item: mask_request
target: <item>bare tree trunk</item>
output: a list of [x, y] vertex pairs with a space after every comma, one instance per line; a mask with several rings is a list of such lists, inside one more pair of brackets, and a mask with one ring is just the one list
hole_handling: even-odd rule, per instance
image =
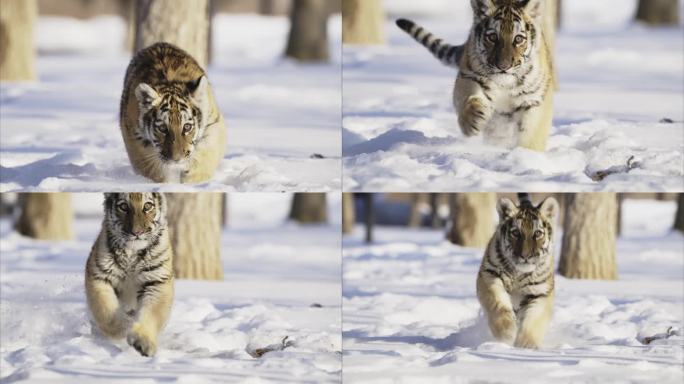
[[620, 236], [622, 232], [622, 219], [623, 213], [622, 208], [622, 204], [624, 200], [624, 194], [622, 193], [618, 193], [616, 194], [617, 202], [616, 227], [616, 237]]
[[229, 221], [228, 218], [228, 197], [227, 193], [222, 193], [221, 196], [221, 227], [223, 228], [227, 227]]
[[352, 232], [354, 227], [355, 221], [355, 217], [354, 200], [353, 193], [342, 193], [342, 223], [343, 221], [342, 229], [343, 233], [347, 234]]
[[10, 198], [10, 194], [6, 193], [0, 193], [0, 216], [12, 216], [13, 212], [18, 208], [18, 202], [12, 201]]
[[290, 31], [285, 55], [300, 61], [325, 61], [329, 60], [327, 31], [328, 7], [324, 0], [295, 0], [292, 9], [290, 16]]
[[326, 197], [325, 193], [295, 193], [293, 197], [289, 219], [305, 224], [318, 223], [323, 223], [327, 221], [327, 210]]
[[433, 228], [439, 228], [441, 225], [439, 214], [439, 201], [440, 193], [430, 193], [429, 195], [431, 212], [430, 221], [430, 226]]
[[680, 23], [679, 0], [640, 0], [638, 6], [636, 17], [636, 21], [641, 21], [651, 25], [676, 25]]
[[567, 195], [566, 213], [564, 222], [562, 246], [559, 267], [559, 273], [567, 278], [590, 279], [604, 279], [613, 280], [618, 278], [616, 264], [617, 202], [616, 193], [582, 193]]
[[174, 273], [177, 278], [190, 279], [219, 280], [223, 279], [223, 268], [220, 256], [221, 215], [221, 193], [167, 193], [168, 209], [167, 216], [174, 255]]
[[455, 244], [467, 247], [485, 247], [489, 241], [494, 231], [494, 215], [496, 204], [496, 198], [494, 193], [460, 193], [450, 195], [450, 203], [451, 227], [447, 236], [449, 241]]
[[119, 0], [119, 14], [126, 23], [126, 33], [124, 41], [124, 48], [126, 52], [133, 52], [135, 48], [135, 31], [136, 23], [135, 0]]
[[209, 51], [208, 47], [210, 36], [211, 21], [210, 16], [210, 0], [137, 0], [136, 9], [135, 52], [158, 42], [167, 42], [175, 45], [186, 51], [196, 59], [205, 68], [209, 61]]
[[37, 13], [37, 5], [36, 0], [1, 0], [0, 5], [0, 81], [30, 81], [36, 79], [35, 66], [35, 55], [33, 39], [33, 28]]
[[15, 229], [22, 235], [42, 240], [69, 240], [74, 238], [73, 225], [73, 214], [71, 202], [71, 195], [67, 193], [24, 193], [19, 195], [19, 204], [21, 207], [21, 212], [20, 216], [15, 224]]
[[274, 15], [276, 14], [275, 9], [275, 0], [259, 0], [259, 13], [263, 15]]
[[412, 193], [411, 196], [411, 205], [408, 226], [412, 228], [416, 228], [420, 227], [422, 216], [421, 218], [420, 208], [422, 193]]
[[679, 231], [684, 232], [684, 193], [679, 193], [677, 198], [678, 204], [675, 221], [674, 228], [675, 229]]
[[385, 17], [380, 0], [342, 0], [342, 12], [343, 18], [342, 23], [344, 44], [377, 45], [385, 43], [384, 27], [385, 25]]
[[375, 220], [374, 204], [373, 202], [374, 194], [370, 193], [363, 194], [364, 198], [365, 206], [365, 218], [366, 234], [365, 239], [366, 243], [373, 243], [373, 232]]

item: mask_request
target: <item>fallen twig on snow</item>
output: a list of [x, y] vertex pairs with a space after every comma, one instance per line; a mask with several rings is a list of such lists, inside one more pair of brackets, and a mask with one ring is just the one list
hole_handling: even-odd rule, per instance
[[265, 354], [269, 352], [276, 351], [280, 351], [295, 345], [295, 342], [291, 340], [288, 340], [289, 336], [285, 336], [280, 343], [276, 344], [272, 344], [262, 348], [257, 348], [253, 350], [248, 349], [246, 350], [248, 354], [255, 358], [260, 358]]
[[601, 181], [610, 175], [614, 174], [623, 173], [627, 173], [632, 170], [641, 166], [641, 164], [639, 161], [635, 161], [635, 156], [630, 156], [625, 165], [620, 165], [614, 166], [604, 170], [597, 171], [592, 174], [588, 173], [587, 174], [592, 180], [597, 182]]
[[673, 336], [681, 336], [681, 334], [680, 330], [672, 327], [669, 327], [666, 333], [661, 333], [651, 336], [646, 337], [642, 340], [639, 341], [643, 344], [647, 345], [656, 340], [663, 339], [667, 339]]

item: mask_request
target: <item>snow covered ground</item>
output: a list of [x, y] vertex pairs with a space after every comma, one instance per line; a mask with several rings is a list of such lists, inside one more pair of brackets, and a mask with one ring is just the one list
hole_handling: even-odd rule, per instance
[[[443, 66], [426, 50], [394, 25], [396, 17], [409, 17], [452, 43], [464, 42], [472, 22], [469, 2], [386, 0], [388, 45], [381, 47], [343, 47], [343, 182], [345, 190], [374, 191], [468, 191], [495, 190], [500, 191], [657, 190], [680, 191], [684, 189], [684, 32], [683, 27], [652, 29], [632, 23], [636, 1], [614, 0], [599, 1], [579, 0], [564, 2], [563, 30], [558, 34], [556, 60], [561, 86], [555, 97], [554, 127], [545, 154], [522, 149], [506, 150], [482, 144], [482, 138], [466, 138], [461, 134], [451, 102], [455, 70]], [[631, 172], [612, 175], [598, 182], [591, 179], [596, 172], [624, 166], [633, 155], [637, 165]], [[660, 123], [669, 118], [673, 123]]]
[[[137, 383], [162, 382], [194, 383], [217, 382], [271, 383], [306, 382], [339, 382], [341, 373], [341, 336], [340, 217], [340, 199], [330, 195], [331, 218], [329, 226], [300, 226], [284, 222], [291, 196], [286, 194], [231, 194], [229, 198], [230, 222], [222, 237], [222, 256], [225, 278], [220, 282], [176, 280], [176, 297], [169, 323], [161, 336], [158, 353], [154, 358], [144, 358], [124, 343], [115, 344], [93, 335], [87, 315], [83, 287], [83, 267], [101, 223], [98, 217], [80, 217], [76, 221], [77, 240], [66, 242], [41, 242], [22, 237], [12, 230], [9, 219], [0, 220], [0, 330], [0, 382], [11, 382], [23, 380], [45, 383], [107, 383], [116, 382]], [[295, 345], [282, 351], [267, 353], [260, 358], [252, 358], [247, 351], [280, 343], [286, 335]]]
[[[326, 191], [339, 189], [341, 185], [340, 171], [341, 145], [340, 133], [341, 87], [340, 63], [341, 17], [331, 17], [329, 24], [331, 63], [302, 65], [282, 58], [290, 22], [284, 17], [262, 17], [254, 15], [219, 15], [214, 18], [213, 61], [207, 71], [227, 126], [226, 154], [214, 178], [204, 184], [183, 186], [181, 190], [267, 191]], [[44, 16], [37, 21], [36, 34], [38, 82], [26, 84], [3, 84], [0, 88], [0, 151], [1, 191], [39, 190], [44, 191], [102, 191], [150, 189], [149, 181], [134, 173], [127, 158], [118, 125], [119, 101], [125, 70], [131, 56], [123, 50], [125, 26], [121, 18], [103, 17], [82, 21]], [[156, 189], [170, 189], [159, 185], [151, 185]]]
[[666, 332], [670, 326], [682, 329], [684, 318], [684, 236], [670, 231], [676, 207], [672, 202], [625, 200], [623, 207], [623, 234], [617, 241], [618, 281], [569, 280], [556, 275], [557, 292], [554, 316], [543, 347], [539, 350], [517, 349], [493, 340], [481, 315], [475, 292], [475, 280], [483, 250], [458, 247], [445, 242], [443, 231], [413, 230], [396, 227], [378, 227], [375, 234], [376, 243], [367, 246], [361, 243], [362, 228], [357, 228], [353, 236], [343, 239], [343, 313], [344, 383], [403, 383], [482, 382], [503, 383], [681, 383], [684, 378], [684, 339], [680, 336], [643, 345], [638, 339]]

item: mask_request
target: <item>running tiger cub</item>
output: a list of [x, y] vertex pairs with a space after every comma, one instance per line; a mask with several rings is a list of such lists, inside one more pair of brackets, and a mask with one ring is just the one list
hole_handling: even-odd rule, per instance
[[498, 226], [486, 249], [477, 278], [477, 296], [488, 319], [489, 327], [495, 339], [514, 344], [516, 347], [531, 348], [539, 348], [544, 337], [552, 315], [554, 292], [553, 232], [555, 222], [559, 212], [559, 205], [553, 197], [549, 197], [537, 206], [533, 205], [528, 194], [519, 194], [520, 205], [516, 206], [510, 199], [503, 198], [498, 202], [497, 209], [500, 218]]
[[474, 21], [467, 41], [462, 45], [455, 46], [446, 43], [412, 21], [399, 18], [397, 25], [425, 47], [445, 65], [459, 68], [453, 94], [453, 103], [458, 115], [458, 122], [465, 136], [474, 136], [482, 132], [486, 143], [512, 148], [518, 146], [544, 152], [551, 127], [553, 111], [552, 88], [554, 77], [552, 58], [542, 29], [544, 0], [470, 0], [474, 14]]
[[205, 181], [211, 178], [224, 154], [226, 137], [223, 118], [216, 104], [213, 93], [205, 72], [188, 53], [168, 43], [157, 43], [138, 52], [131, 61], [126, 72], [120, 108], [120, 127], [131, 164], [136, 172], [156, 182], [174, 182], [189, 183]]
[[166, 206], [165, 197], [159, 193], [112, 193], [105, 196], [103, 226], [87, 261], [85, 273], [85, 284], [88, 306], [95, 324], [105, 336], [115, 339], [126, 337], [128, 344], [134, 347], [143, 356], [155, 355], [158, 334], [165, 325], [169, 315], [174, 295], [172, 255], [166, 220]]

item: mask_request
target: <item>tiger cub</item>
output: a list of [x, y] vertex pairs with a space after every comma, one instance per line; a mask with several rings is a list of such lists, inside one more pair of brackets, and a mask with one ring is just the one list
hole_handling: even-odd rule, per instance
[[168, 43], [157, 43], [138, 52], [131, 61], [126, 72], [120, 108], [120, 127], [131, 164], [136, 172], [156, 182], [192, 183], [210, 180], [224, 155], [226, 136], [223, 118], [215, 101], [213, 93], [205, 72], [188, 53]]
[[553, 197], [546, 198], [541, 204], [534, 206], [527, 194], [520, 194], [520, 205], [516, 206], [510, 199], [503, 198], [498, 202], [497, 209], [500, 218], [498, 226], [486, 249], [477, 278], [477, 295], [488, 321], [490, 330], [496, 339], [513, 344], [517, 347], [530, 348], [539, 348], [544, 337], [552, 314], [554, 294], [553, 230], [559, 211], [559, 205]]
[[94, 322], [103, 334], [114, 339], [126, 337], [128, 344], [134, 347], [143, 356], [155, 355], [158, 334], [165, 325], [169, 315], [174, 295], [172, 259], [172, 253], [167, 226], [165, 197], [159, 193], [110, 193], [105, 196], [104, 210], [105, 214], [101, 231], [86, 262], [85, 283], [88, 306]]
[[453, 103], [458, 115], [458, 122], [464, 135], [473, 136], [482, 133], [485, 143], [512, 148], [517, 146], [544, 152], [552, 123], [553, 110], [552, 89], [555, 80], [552, 59], [543, 31], [544, 0], [470, 0], [474, 14], [474, 21], [467, 41], [462, 45], [455, 46], [446, 43], [412, 21], [399, 19], [396, 24], [429, 50], [442, 63], [459, 69], [453, 92]]

